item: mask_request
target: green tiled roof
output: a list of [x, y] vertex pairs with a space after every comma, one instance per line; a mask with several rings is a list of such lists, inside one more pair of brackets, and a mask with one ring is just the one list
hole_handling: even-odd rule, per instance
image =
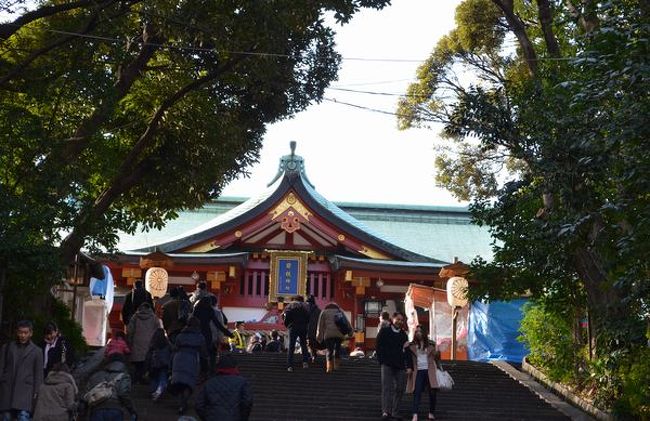
[[[490, 261], [492, 255], [491, 248], [491, 238], [487, 229], [472, 224], [466, 207], [430, 206], [422, 206], [334, 202], [340, 209], [399, 247], [433, 258], [450, 262], [456, 257], [465, 262], [470, 262], [477, 254]], [[181, 236], [212, 220], [216, 217], [243, 203], [246, 199], [242, 198], [224, 197], [209, 203], [199, 210], [179, 212], [179, 218], [168, 222], [165, 228], [135, 235], [121, 234], [118, 250], [135, 250], [162, 243], [172, 238]]]

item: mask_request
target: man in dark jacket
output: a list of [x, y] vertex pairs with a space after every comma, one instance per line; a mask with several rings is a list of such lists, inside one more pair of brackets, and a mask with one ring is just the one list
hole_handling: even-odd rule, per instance
[[199, 320], [201, 328], [201, 333], [203, 334], [207, 348], [208, 354], [208, 360], [210, 369], [213, 370], [215, 366], [216, 350], [213, 339], [211, 325], [215, 326], [216, 329], [228, 337], [233, 337], [233, 335], [221, 322], [214, 311], [214, 307], [217, 303], [217, 298], [213, 295], [209, 295], [202, 298], [199, 302], [195, 304], [192, 315]]
[[293, 301], [284, 310], [283, 315], [284, 323], [288, 330], [288, 335], [289, 339], [287, 361], [287, 371], [293, 371], [293, 356], [295, 349], [296, 340], [300, 341], [303, 363], [303, 368], [308, 368], [309, 355], [307, 345], [307, 332], [310, 315], [307, 307], [302, 296], [296, 296]]
[[398, 407], [405, 389], [406, 379], [406, 374], [405, 370], [410, 363], [406, 349], [409, 344], [408, 337], [402, 328], [404, 324], [405, 316], [400, 312], [393, 313], [393, 321], [392, 325], [382, 327], [377, 334], [376, 343], [376, 353], [381, 369], [382, 399], [382, 419], [389, 419], [392, 417], [398, 417]]
[[235, 359], [229, 355], [223, 355], [216, 367], [216, 375], [207, 382], [196, 398], [196, 411], [203, 421], [244, 421], [248, 420], [253, 404], [253, 393], [248, 381], [244, 377], [240, 376]]
[[[180, 310], [181, 300], [178, 288], [172, 288], [170, 291], [170, 300], [162, 306], [162, 315], [161, 315], [163, 326], [171, 343], [173, 343], [177, 334], [182, 330], [185, 325], [186, 320], [182, 320], [182, 312], [178, 311]], [[186, 303], [189, 309], [189, 302]]]
[[132, 291], [127, 294], [121, 311], [122, 321], [126, 327], [130, 321], [130, 320], [142, 303], [146, 302], [149, 303], [152, 309], [155, 308], [151, 294], [145, 290], [142, 280], [137, 280]]
[[17, 323], [16, 340], [4, 345], [0, 350], [0, 401], [0, 415], [5, 419], [11, 419], [15, 416], [18, 421], [29, 421], [33, 412], [33, 404], [40, 386], [43, 381], [43, 355], [41, 349], [30, 340], [33, 334], [33, 325], [31, 321], [24, 320]]
[[125, 364], [123, 355], [117, 354], [113, 354], [105, 365], [93, 374], [92, 374], [87, 383], [86, 393], [102, 382], [115, 382], [112, 395], [107, 399], [98, 403], [90, 408], [90, 421], [122, 421], [124, 418], [123, 410], [126, 409], [130, 415], [130, 420], [137, 420], [137, 415], [131, 398], [132, 382]]

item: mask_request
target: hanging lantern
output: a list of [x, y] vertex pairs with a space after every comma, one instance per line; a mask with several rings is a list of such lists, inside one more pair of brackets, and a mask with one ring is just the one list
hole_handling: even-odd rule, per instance
[[159, 267], [152, 267], [147, 270], [145, 277], [145, 288], [154, 298], [158, 298], [162, 297], [166, 294], [167, 290], [168, 282], [168, 275], [167, 271], [163, 268]]
[[449, 304], [452, 308], [459, 307], [463, 307], [468, 304], [467, 296], [468, 282], [465, 278], [456, 276], [450, 278], [447, 282], [447, 299]]

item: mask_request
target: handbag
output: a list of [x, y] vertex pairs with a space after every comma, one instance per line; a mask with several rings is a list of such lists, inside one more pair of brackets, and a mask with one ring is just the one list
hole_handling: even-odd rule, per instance
[[446, 371], [440, 369], [436, 369], [436, 377], [439, 389], [443, 391], [451, 391], [454, 385], [454, 381], [450, 374]]

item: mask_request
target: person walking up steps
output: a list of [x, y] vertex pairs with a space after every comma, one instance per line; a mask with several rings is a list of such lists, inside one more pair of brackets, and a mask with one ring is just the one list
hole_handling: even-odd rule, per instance
[[284, 320], [284, 323], [288, 330], [288, 340], [289, 338], [287, 361], [287, 371], [293, 371], [293, 359], [295, 348], [296, 340], [299, 340], [303, 362], [303, 368], [308, 368], [309, 355], [307, 345], [307, 329], [309, 322], [309, 313], [302, 296], [295, 296], [294, 301], [289, 304], [285, 309], [282, 316]]
[[146, 367], [145, 362], [151, 339], [154, 333], [161, 325], [160, 321], [153, 312], [152, 308], [148, 302], [143, 302], [138, 309], [138, 310], [129, 323], [127, 334], [127, 341], [130, 347], [131, 351], [129, 358], [133, 364], [135, 369], [133, 383], [141, 383], [146, 372]]
[[402, 328], [404, 324], [404, 314], [396, 311], [393, 315], [392, 325], [381, 328], [377, 334], [376, 343], [377, 358], [381, 368], [382, 402], [382, 419], [386, 420], [391, 419], [401, 419], [398, 415], [398, 407], [405, 389], [406, 369], [409, 364], [406, 348], [410, 345], [407, 335]]
[[216, 367], [216, 375], [209, 380], [198, 394], [196, 400], [196, 410], [202, 421], [247, 421], [253, 405], [253, 392], [247, 379], [240, 376], [235, 359], [230, 355], [223, 355]]
[[129, 412], [131, 421], [137, 421], [137, 414], [131, 397], [132, 387], [131, 379], [122, 354], [113, 354], [106, 363], [93, 374], [88, 381], [84, 397], [88, 398], [91, 392], [102, 383], [109, 382], [113, 384], [112, 391], [108, 398], [99, 400], [96, 403], [88, 402], [90, 409], [90, 414], [89, 421], [124, 421], [124, 408]]
[[172, 374], [170, 384], [170, 391], [175, 394], [179, 395], [179, 405], [178, 412], [180, 416], [187, 410], [188, 400], [198, 383], [200, 372], [206, 370], [208, 365], [207, 359], [208, 357], [205, 339], [200, 330], [200, 323], [198, 319], [194, 317], [190, 317], [185, 328], [177, 335], [174, 347], [174, 352], [172, 360]]
[[[327, 350], [326, 359], [326, 372], [331, 373], [334, 369], [338, 368], [336, 359], [340, 358], [341, 350], [341, 344], [345, 335], [341, 330], [339, 324], [341, 324], [340, 318], [345, 316], [338, 304], [331, 302], [325, 306], [319, 317], [318, 327], [316, 336], [318, 341], [325, 344]], [[349, 325], [347, 319], [343, 321]], [[338, 324], [336, 319], [339, 319]]]
[[59, 362], [52, 365], [49, 373], [39, 390], [38, 397], [34, 414], [34, 421], [68, 421], [74, 418], [76, 408], [78, 389], [75, 380], [70, 373], [70, 368], [64, 363]]
[[307, 304], [309, 316], [309, 320], [307, 333], [308, 339], [308, 347], [310, 352], [312, 364], [314, 362], [317, 355], [318, 350], [323, 349], [323, 344], [317, 341], [317, 336], [318, 324], [320, 316], [321, 310], [318, 306], [315, 299], [314, 295], [309, 295], [307, 299]]
[[438, 361], [436, 361], [436, 349], [434, 344], [428, 340], [425, 330], [421, 327], [418, 327], [415, 332], [414, 340], [408, 347], [411, 359], [411, 368], [407, 368], [407, 381], [406, 392], [415, 394], [413, 395], [412, 421], [418, 421], [418, 412], [422, 392], [427, 390], [429, 398], [429, 407], [428, 420], [435, 420], [436, 396], [438, 385], [436, 377], [436, 370], [438, 367]]
[[160, 398], [166, 389], [168, 377], [168, 371], [171, 365], [171, 345], [166, 336], [163, 328], [158, 328], [153, 335], [149, 348], [146, 359], [151, 385], [152, 398], [154, 401]]

